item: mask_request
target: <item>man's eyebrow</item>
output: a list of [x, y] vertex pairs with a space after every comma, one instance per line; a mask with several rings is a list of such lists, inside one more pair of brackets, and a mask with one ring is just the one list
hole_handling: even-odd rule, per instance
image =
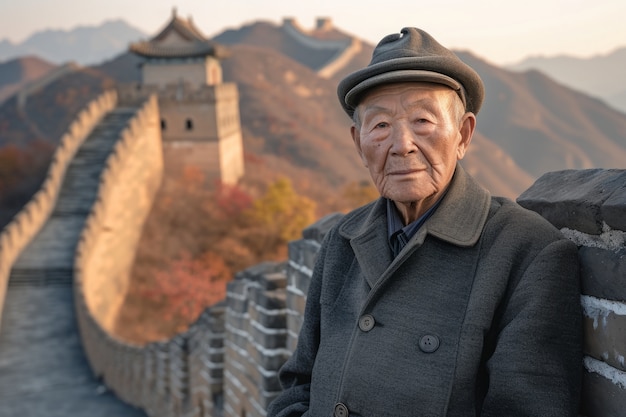
[[[410, 110], [414, 110], [416, 108], [424, 108], [429, 111], [433, 111], [435, 101], [428, 97], [415, 100], [406, 107]], [[384, 113], [388, 114], [392, 112], [391, 109], [380, 105], [372, 104], [370, 105], [365, 105], [362, 112], [363, 116], [370, 112], [379, 113]]]
[[366, 105], [363, 109], [363, 113], [364, 115], [369, 112], [373, 112], [378, 113], [382, 112], [383, 113], [389, 113], [392, 111], [388, 108], [383, 106], [377, 105]]

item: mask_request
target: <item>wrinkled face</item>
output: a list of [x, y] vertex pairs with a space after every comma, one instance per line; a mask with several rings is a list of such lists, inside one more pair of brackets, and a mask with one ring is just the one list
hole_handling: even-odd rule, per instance
[[400, 204], [413, 204], [431, 200], [433, 204], [445, 190], [453, 175], [457, 161], [463, 158], [472, 136], [475, 125], [475, 116], [471, 113], [465, 113], [461, 100], [452, 89], [434, 84], [413, 82], [384, 85], [373, 89], [362, 99], [355, 113], [355, 122], [351, 130], [354, 143], [380, 194]]

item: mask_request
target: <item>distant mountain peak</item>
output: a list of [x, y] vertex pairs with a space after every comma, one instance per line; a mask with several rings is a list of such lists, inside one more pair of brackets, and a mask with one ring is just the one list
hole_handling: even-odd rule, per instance
[[141, 39], [147, 36], [144, 32], [132, 26], [120, 18], [105, 21], [99, 25], [79, 25], [70, 30], [54, 29], [46, 29], [34, 33], [22, 42], [14, 43], [8, 40], [0, 40], [0, 62], [26, 55], [36, 55], [55, 64], [59, 64], [70, 61], [75, 61], [83, 65], [95, 64], [114, 57], [125, 51], [130, 43]]

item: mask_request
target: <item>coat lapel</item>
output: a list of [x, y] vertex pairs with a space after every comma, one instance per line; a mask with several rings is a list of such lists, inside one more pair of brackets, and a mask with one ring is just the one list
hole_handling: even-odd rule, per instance
[[456, 171], [446, 195], [438, 208], [394, 260], [388, 244], [386, 209], [386, 199], [380, 198], [366, 210], [344, 224], [341, 230], [342, 235], [348, 238], [362, 272], [370, 287], [374, 288], [380, 280], [392, 274], [424, 241], [428, 234], [458, 246], [472, 246], [478, 241], [488, 214], [490, 205], [490, 194], [475, 181], [457, 164]]
[[374, 286], [384, 273], [393, 260], [388, 243], [388, 238], [386, 212], [386, 200], [381, 198], [374, 203], [374, 207], [360, 227], [358, 231], [350, 232], [350, 243], [362, 272], [370, 287]]

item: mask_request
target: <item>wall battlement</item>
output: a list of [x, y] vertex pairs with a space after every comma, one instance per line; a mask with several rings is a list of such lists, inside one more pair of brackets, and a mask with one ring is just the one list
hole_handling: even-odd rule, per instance
[[222, 101], [238, 100], [238, 91], [236, 83], [225, 83], [213, 85], [208, 85], [197, 88], [185, 83], [179, 84], [170, 84], [164, 88], [154, 85], [145, 85], [138, 83], [119, 85], [117, 89], [120, 105], [135, 105], [143, 101], [152, 94], [156, 95], [161, 105], [170, 103], [172, 104], [181, 102], [198, 104], [199, 103], [214, 103]]

